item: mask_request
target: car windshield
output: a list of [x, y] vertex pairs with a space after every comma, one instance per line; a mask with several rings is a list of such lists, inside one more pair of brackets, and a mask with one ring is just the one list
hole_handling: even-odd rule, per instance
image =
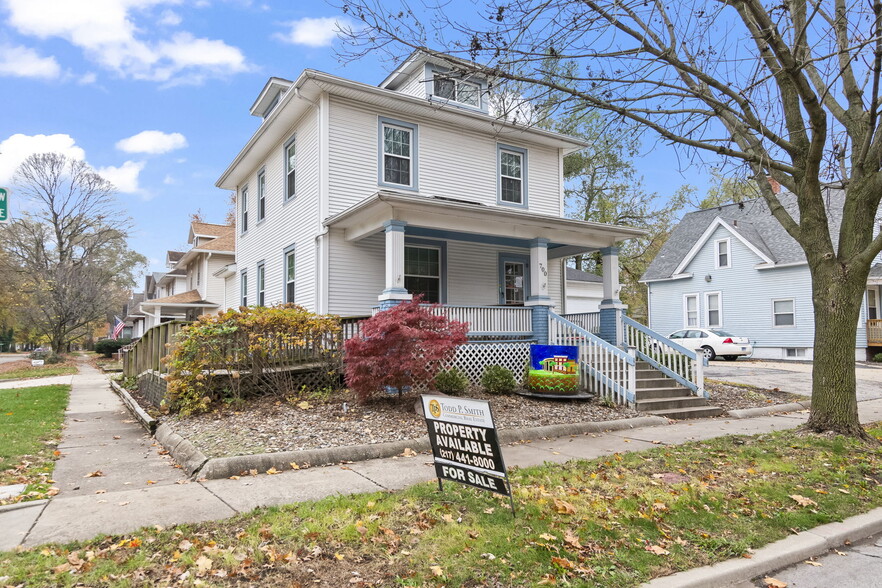
[[734, 335], [726, 331], [718, 329], [709, 329], [710, 332], [716, 335], [723, 337], [730, 337], [734, 336]]

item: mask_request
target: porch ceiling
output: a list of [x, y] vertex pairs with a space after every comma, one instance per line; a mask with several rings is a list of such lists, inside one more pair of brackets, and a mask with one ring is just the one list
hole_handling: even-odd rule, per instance
[[496, 206], [487, 206], [459, 201], [444, 200], [382, 191], [327, 219], [324, 226], [343, 229], [346, 240], [356, 241], [382, 231], [384, 222], [391, 220], [407, 222], [406, 234], [410, 235], [476, 242], [482, 242], [528, 248], [533, 239], [540, 238], [549, 239], [548, 258], [564, 257], [613, 245], [617, 242], [643, 235], [645, 230], [556, 217]]

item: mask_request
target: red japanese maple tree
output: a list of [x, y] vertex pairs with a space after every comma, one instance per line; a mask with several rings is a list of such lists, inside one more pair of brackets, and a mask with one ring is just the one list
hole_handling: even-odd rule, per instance
[[421, 305], [421, 297], [415, 297], [412, 301], [401, 303], [377, 314], [361, 323], [361, 334], [346, 341], [344, 367], [347, 384], [357, 395], [360, 401], [364, 402], [373, 394], [387, 387], [397, 388], [400, 396], [403, 387], [431, 382], [443, 365], [453, 359], [457, 346], [467, 342], [468, 324], [451, 320], [444, 316], [435, 314], [432, 306]]

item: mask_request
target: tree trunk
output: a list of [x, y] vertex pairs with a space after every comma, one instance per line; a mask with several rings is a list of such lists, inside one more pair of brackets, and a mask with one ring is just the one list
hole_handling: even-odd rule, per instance
[[855, 354], [857, 327], [868, 270], [842, 264], [828, 262], [815, 265], [812, 269], [813, 298], [815, 322], [812, 398], [811, 412], [807, 427], [814, 432], [832, 431], [845, 435], [868, 439], [859, 422], [856, 395]]

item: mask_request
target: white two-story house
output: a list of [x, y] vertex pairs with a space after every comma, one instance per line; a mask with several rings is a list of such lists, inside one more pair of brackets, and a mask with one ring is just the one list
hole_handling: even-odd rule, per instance
[[216, 183], [218, 187], [237, 193], [236, 268], [240, 305], [293, 302], [316, 312], [358, 317], [416, 295], [447, 306], [452, 316], [470, 321], [472, 332], [522, 334], [544, 331], [542, 315], [536, 320], [535, 307], [562, 312], [564, 258], [589, 251], [603, 250], [611, 262], [604, 281], [606, 302], [618, 303], [617, 242], [640, 234], [638, 230], [564, 218], [563, 156], [584, 147], [583, 141], [541, 129], [512, 123], [491, 112], [488, 80], [477, 73], [465, 76], [455, 73], [462, 62], [415, 53], [377, 87], [308, 69], [293, 81], [271, 77], [251, 108], [251, 114], [261, 118], [261, 124]]

